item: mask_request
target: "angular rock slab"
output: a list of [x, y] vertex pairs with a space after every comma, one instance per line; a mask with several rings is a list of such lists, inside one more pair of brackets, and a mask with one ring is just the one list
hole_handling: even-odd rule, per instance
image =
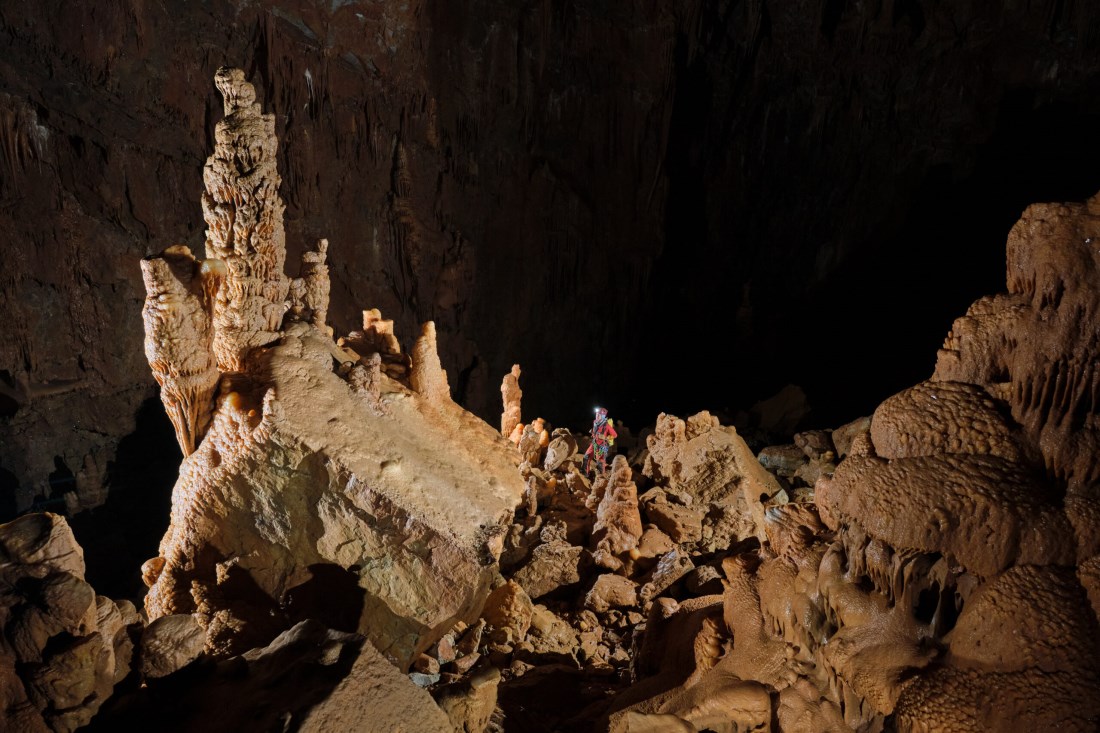
[[311, 325], [295, 324], [262, 356], [263, 372], [257, 382], [221, 399], [210, 431], [197, 451], [183, 462], [173, 496], [172, 521], [160, 547], [165, 566], [153, 575], [146, 606], [150, 616], [198, 612], [209, 633], [207, 652], [222, 656], [263, 644], [298, 618], [319, 618], [335, 628], [364, 633], [378, 649], [403, 669], [459, 620], [475, 621], [489, 589], [489, 568], [499, 552], [498, 527], [504, 525], [524, 492], [513, 451], [489, 426], [447, 400], [427, 400], [384, 375], [381, 398], [387, 410], [373, 411], [333, 372], [334, 344]]

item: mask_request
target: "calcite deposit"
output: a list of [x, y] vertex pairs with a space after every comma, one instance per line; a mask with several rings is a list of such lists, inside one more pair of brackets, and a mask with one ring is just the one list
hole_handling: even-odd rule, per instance
[[[515, 455], [495, 431], [454, 404], [437, 352], [434, 323], [426, 323], [409, 357], [403, 356], [389, 323], [373, 310], [364, 315], [364, 331], [334, 342], [325, 320], [328, 292], [325, 240], [304, 257], [301, 277], [292, 292], [283, 270], [285, 251], [272, 115], [263, 115], [254, 91], [239, 70], [221, 69], [214, 80], [225, 101], [225, 118], [216, 125], [216, 148], [205, 169], [208, 260], [200, 267], [177, 247], [147, 261], [146, 270], [156, 274], [147, 317], [151, 364], [169, 374], [198, 372], [190, 363], [217, 364], [220, 382], [209, 427], [197, 419], [181, 422], [181, 444], [194, 440], [173, 493], [172, 519], [158, 554], [143, 570], [150, 590], [144, 603], [151, 619], [193, 613], [205, 631], [205, 651], [216, 658], [262, 645], [299, 619], [319, 619], [335, 629], [362, 633], [397, 666], [406, 667], [459, 620], [474, 621], [489, 591], [490, 569], [501, 551], [503, 527], [524, 490]], [[179, 390], [171, 396], [187, 415], [206, 414], [212, 393]], [[215, 276], [199, 283], [208, 268]]]
[[167, 249], [159, 255], [142, 260], [141, 265], [147, 296], [143, 310], [146, 356], [153, 374], [161, 388], [161, 400], [171, 421], [184, 456], [192, 454], [210, 423], [213, 405], [213, 397], [220, 375], [212, 349], [213, 331], [211, 324], [212, 296], [216, 293], [220, 276], [197, 261], [186, 246], [178, 245]]

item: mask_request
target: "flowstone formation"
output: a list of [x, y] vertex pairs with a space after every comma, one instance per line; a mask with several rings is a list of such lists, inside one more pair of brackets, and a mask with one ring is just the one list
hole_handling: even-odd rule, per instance
[[253, 89], [238, 69], [220, 69], [214, 81], [225, 100], [225, 118], [216, 125], [216, 147], [205, 168], [206, 260], [196, 261], [185, 247], [173, 247], [142, 263], [148, 285], [146, 349], [185, 455], [174, 491], [171, 523], [156, 557], [144, 564], [143, 575], [150, 588], [144, 604], [151, 620], [175, 614], [194, 614], [205, 634], [205, 653], [213, 659], [264, 645], [298, 621], [313, 619], [342, 632], [360, 632], [397, 667], [405, 667], [458, 621], [474, 622], [490, 589], [491, 569], [500, 550], [502, 528], [524, 491], [514, 455], [497, 432], [453, 403], [436, 349], [434, 323], [425, 324], [409, 359], [376, 310], [364, 313], [364, 330], [334, 342], [325, 320], [329, 293], [326, 240], [303, 256], [301, 277], [291, 280], [283, 272], [285, 252], [273, 116], [262, 114]]

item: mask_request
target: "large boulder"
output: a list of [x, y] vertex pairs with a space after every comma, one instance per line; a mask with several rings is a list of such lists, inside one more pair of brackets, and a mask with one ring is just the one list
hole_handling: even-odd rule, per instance
[[84, 579], [83, 553], [64, 518], [48, 513], [26, 515], [0, 527], [0, 729], [18, 731], [72, 731], [88, 723], [118, 683], [129, 674], [133, 645], [128, 630], [142, 621], [129, 601], [115, 602], [96, 593]]

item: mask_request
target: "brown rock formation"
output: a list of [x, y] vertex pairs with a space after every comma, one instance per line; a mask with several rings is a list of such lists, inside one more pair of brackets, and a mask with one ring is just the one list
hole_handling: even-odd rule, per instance
[[284, 273], [286, 250], [283, 223], [283, 203], [278, 191], [281, 179], [276, 169], [275, 115], [263, 115], [253, 86], [245, 80], [242, 70], [223, 68], [216, 73], [215, 82], [224, 99], [224, 117], [215, 128], [216, 146], [204, 169], [203, 214], [207, 224], [206, 257], [224, 263], [226, 278], [214, 297], [211, 316], [214, 328], [214, 353], [222, 373], [246, 371], [246, 359], [253, 349], [276, 340], [284, 316], [289, 283]]
[[[761, 548], [736, 551], [722, 562], [726, 582], [721, 619], [687, 625], [688, 613], [664, 597], [654, 599], [670, 621], [659, 624], [651, 613], [642, 650], [670, 643], [670, 635], [690, 630], [695, 649], [719, 649], [687, 663], [671, 658], [618, 697], [611, 716], [612, 730], [746, 730], [777, 720], [783, 731], [879, 730], [891, 715], [898, 731], [1092, 730], [1098, 715], [1096, 572], [1100, 533], [1093, 483], [1097, 464], [1092, 444], [1095, 407], [1091, 399], [1092, 330], [1100, 274], [1087, 235], [1098, 199], [1081, 206], [1031, 207], [1009, 240], [1010, 295], [980, 300], [955, 326], [940, 357], [935, 377], [882, 402], [867, 427], [854, 422], [830, 436], [845, 459], [833, 467], [827, 434], [801, 434], [793, 447], [767, 450], [760, 459], [779, 475], [798, 476], [808, 462], [824, 464], [809, 504], [776, 502], [763, 513]], [[646, 472], [672, 493], [659, 506], [676, 506], [674, 493], [716, 470], [713, 453], [689, 448], [701, 433], [688, 422], [663, 419], [651, 440]], [[684, 533], [669, 511], [651, 510], [643, 498], [643, 509]]]
[[522, 390], [519, 385], [519, 378], [521, 373], [520, 365], [514, 364], [509, 373], [502, 379], [501, 393], [504, 410], [501, 416], [501, 435], [508, 438], [513, 431], [522, 421], [521, 405], [522, 399]]
[[206, 632], [206, 650], [215, 657], [261, 645], [299, 618], [319, 618], [340, 629], [362, 632], [399, 666], [406, 666], [460, 619], [475, 619], [488, 592], [489, 569], [502, 548], [493, 531], [510, 513], [523, 492], [514, 454], [493, 430], [451, 402], [446, 376], [439, 364], [433, 323], [426, 323], [413, 351], [408, 384], [390, 377], [387, 367], [404, 367], [391, 328], [376, 311], [364, 313], [364, 334], [350, 340], [367, 358], [333, 343], [324, 322], [326, 270], [323, 244], [302, 275], [301, 319], [281, 327], [287, 292], [272, 117], [261, 115], [253, 93], [239, 71], [222, 69], [216, 81], [226, 100], [226, 119], [218, 123], [218, 147], [204, 171], [209, 190], [203, 204], [209, 225], [209, 254], [225, 264], [226, 276], [214, 295], [211, 348], [228, 380], [205, 439], [183, 463], [173, 495], [172, 520], [157, 559], [146, 564], [148, 615], [195, 614]]
[[73, 731], [89, 722], [117, 684], [129, 674], [133, 647], [127, 628], [141, 622], [129, 601], [116, 602], [97, 594], [84, 580], [83, 554], [64, 519], [54, 514], [29, 514], [0, 527], [0, 723], [0, 729], [15, 731]]
[[659, 416], [654, 434], [647, 438], [649, 453], [643, 471], [645, 475], [674, 489], [686, 492], [696, 503], [723, 508], [722, 521], [709, 520], [703, 539], [718, 548], [748, 536], [763, 536], [763, 500], [777, 494], [780, 488], [773, 477], [761, 466], [734, 428], [721, 426], [718, 420], [705, 411], [685, 421], [665, 413]]
[[1100, 397], [1100, 375], [1096, 368], [1099, 345], [1086, 324], [1093, 323], [1100, 312], [1100, 299], [1096, 287], [1100, 263], [1095, 230], [1100, 218], [1100, 196], [1081, 204], [1037, 204], [1028, 208], [1008, 236], [1008, 293], [979, 300], [953, 326], [938, 357], [934, 381], [954, 380], [979, 385], [1008, 404], [1014, 421], [1020, 425], [1030, 445], [1040, 450], [1045, 468], [1073, 494], [1090, 492], [1100, 473], [1100, 463], [1095, 459], [1100, 443], [1100, 428], [1093, 421]]
[[412, 364], [409, 376], [410, 386], [429, 403], [451, 403], [451, 396], [447, 376], [441, 365], [438, 352], [435, 325], [431, 320], [422, 325], [421, 333], [415, 343], [411, 354]]
[[141, 264], [147, 295], [143, 311], [146, 356], [153, 374], [161, 388], [161, 400], [172, 423], [184, 457], [192, 454], [210, 423], [214, 394], [220, 375], [212, 352], [213, 332], [209, 314], [210, 296], [203, 287], [212, 277], [204, 272], [187, 247], [170, 247], [159, 255], [142, 260]]

